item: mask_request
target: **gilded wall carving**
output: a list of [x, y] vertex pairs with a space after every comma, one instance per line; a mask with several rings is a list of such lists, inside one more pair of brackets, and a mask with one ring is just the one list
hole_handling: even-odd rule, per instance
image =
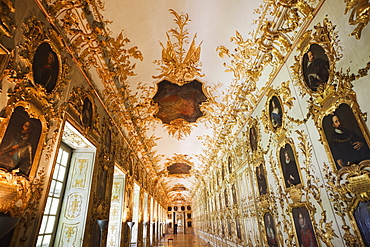
[[350, 35], [356, 37], [356, 39], [360, 39], [363, 30], [366, 26], [370, 20], [370, 4], [368, 0], [349, 0], [345, 1], [346, 5], [345, 12], [343, 13], [347, 14], [350, 13], [348, 23], [351, 25], [355, 25], [356, 27]]

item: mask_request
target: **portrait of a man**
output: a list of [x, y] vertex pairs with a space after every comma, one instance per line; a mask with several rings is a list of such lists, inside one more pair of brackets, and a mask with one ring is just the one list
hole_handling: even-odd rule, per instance
[[279, 99], [275, 96], [273, 96], [270, 101], [269, 103], [269, 107], [270, 119], [273, 129], [275, 130], [280, 127], [282, 126], [282, 108]]
[[293, 208], [292, 212], [296, 231], [299, 243], [298, 246], [305, 247], [316, 247], [318, 246], [316, 238], [314, 232], [311, 220], [307, 208], [303, 207], [299, 207], [301, 208]]
[[285, 184], [287, 188], [293, 185], [297, 185], [302, 183], [301, 182], [300, 176], [298, 170], [297, 162], [296, 162], [292, 147], [288, 142], [285, 146], [280, 149], [280, 161], [283, 173]]
[[329, 61], [327, 56], [324, 50], [320, 45], [316, 44], [312, 44], [307, 52], [303, 55], [302, 67], [305, 81], [307, 86], [313, 91], [317, 91], [317, 88], [322, 84], [327, 82], [329, 77]]
[[261, 166], [256, 167], [256, 173], [258, 188], [260, 195], [266, 194], [267, 192], [267, 184], [264, 172], [264, 169], [262, 164], [259, 165]]
[[33, 72], [34, 82], [41, 85], [45, 87], [45, 88], [48, 93], [52, 91], [56, 85], [58, 77], [59, 71], [59, 62], [56, 53], [52, 49], [49, 43], [43, 42], [37, 49], [34, 58], [32, 66]]
[[29, 118], [28, 114], [23, 107], [17, 107], [14, 111], [11, 117], [3, 138], [0, 145], [0, 167], [4, 168], [9, 171], [19, 169], [19, 173], [28, 176], [33, 162], [39, 141], [42, 129], [40, 120], [31, 118]]
[[370, 246], [370, 201], [365, 201], [367, 202], [360, 202], [354, 212], [354, 217], [356, 221], [357, 225], [358, 228], [362, 237], [363, 242], [366, 246]]
[[255, 151], [257, 148], [258, 143], [257, 136], [257, 132], [255, 127], [254, 126], [250, 128], [250, 134], [249, 136], [250, 140], [250, 144], [252, 151]]
[[324, 131], [328, 141], [333, 157], [337, 169], [353, 164], [357, 164], [364, 160], [370, 159], [370, 150], [366, 141], [361, 131], [353, 113], [349, 106], [346, 104], [341, 104], [338, 108], [334, 113], [324, 117], [323, 122]]
[[83, 123], [85, 127], [91, 127], [92, 123], [92, 113], [93, 115], [92, 108], [92, 104], [89, 98], [87, 96], [84, 100], [82, 112], [82, 123]]
[[266, 233], [267, 237], [268, 246], [273, 247], [277, 247], [278, 245], [277, 237], [275, 228], [275, 224], [272, 216], [268, 211], [264, 216], [264, 220]]

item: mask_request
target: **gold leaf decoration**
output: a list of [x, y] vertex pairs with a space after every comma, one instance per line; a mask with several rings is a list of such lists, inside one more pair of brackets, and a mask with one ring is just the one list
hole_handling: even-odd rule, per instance
[[177, 138], [178, 140], [182, 140], [183, 138], [187, 136], [191, 133], [192, 127], [196, 127], [197, 125], [194, 123], [190, 123], [183, 119], [179, 118], [170, 122], [170, 124], [164, 124], [164, 125], [167, 129], [168, 133], [172, 136]]
[[[154, 61], [155, 64], [160, 65], [161, 74], [157, 76], [153, 76], [153, 78], [168, 78], [172, 82], [181, 86], [198, 77], [202, 77], [205, 76], [201, 74], [199, 66], [201, 65], [199, 61], [200, 59], [200, 43], [197, 47], [195, 43], [196, 34], [194, 35], [187, 53], [185, 53], [184, 45], [189, 43], [189, 38], [187, 29], [184, 28], [190, 20], [188, 14], [178, 14], [172, 9], [168, 10], [175, 16], [174, 22], [178, 25], [178, 29], [170, 29], [167, 33], [167, 43], [165, 47], [160, 41], [162, 48], [162, 60], [158, 60]], [[173, 43], [172, 44], [171, 40], [170, 34], [178, 41]]]
[[366, 0], [345, 0], [344, 2], [346, 3], [345, 14], [346, 14], [350, 11], [351, 11], [348, 23], [351, 25], [357, 25], [356, 27], [350, 35], [356, 37], [356, 39], [360, 39], [361, 37], [362, 30], [363, 30], [370, 20], [370, 3]]

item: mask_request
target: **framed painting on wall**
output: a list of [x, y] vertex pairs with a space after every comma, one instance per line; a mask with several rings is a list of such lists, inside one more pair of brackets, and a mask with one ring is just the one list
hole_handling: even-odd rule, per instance
[[335, 164], [337, 169], [359, 163], [364, 160], [370, 159], [370, 150], [365, 138], [364, 134], [352, 110], [348, 104], [343, 103], [335, 110], [333, 114], [329, 114], [324, 117], [322, 122], [325, 135]]
[[34, 82], [41, 85], [45, 88], [48, 93], [52, 91], [55, 87], [57, 83], [60, 69], [60, 63], [57, 55], [52, 48], [48, 42], [42, 42], [36, 50], [32, 64], [33, 76]]
[[31, 118], [24, 107], [18, 106], [14, 110], [10, 118], [3, 137], [0, 144], [0, 167], [4, 168], [8, 171], [19, 169], [19, 173], [28, 176], [30, 172], [33, 163], [35, 159], [40, 141], [40, 137], [42, 132], [42, 125], [40, 119]]

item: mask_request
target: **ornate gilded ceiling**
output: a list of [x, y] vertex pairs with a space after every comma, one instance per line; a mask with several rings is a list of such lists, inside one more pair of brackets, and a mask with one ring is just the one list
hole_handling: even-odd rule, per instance
[[[128, 1], [89, 1], [87, 6], [85, 1], [64, 2], [48, 0], [44, 3], [45, 11], [51, 21], [59, 25], [64, 32], [66, 43], [83, 71], [87, 71], [86, 77], [101, 98], [114, 122], [128, 138], [130, 147], [137, 152], [137, 159], [159, 182], [167, 193], [170, 201], [177, 199], [191, 200], [191, 191], [199, 179], [208, 172], [212, 165], [212, 157], [217, 154], [211, 147], [226, 141], [221, 136], [229, 131], [222, 127], [227, 121], [234, 121], [230, 111], [234, 112], [234, 107], [239, 108], [240, 104], [235, 105], [235, 95], [242, 95], [249, 90], [233, 86], [237, 80], [251, 72], [237, 64], [238, 60], [246, 58], [248, 53], [251, 58], [259, 52], [252, 46], [243, 45], [242, 36], [249, 37], [254, 29], [253, 20], [259, 17], [252, 12], [264, 1], [183, 1], [179, 2], [165, 1], [158, 3], [147, 1], [133, 4]], [[235, 49], [236, 54], [243, 48], [243, 55], [230, 56]], [[251, 97], [244, 102], [254, 103], [257, 98]], [[228, 69], [225, 64], [232, 64]]]

